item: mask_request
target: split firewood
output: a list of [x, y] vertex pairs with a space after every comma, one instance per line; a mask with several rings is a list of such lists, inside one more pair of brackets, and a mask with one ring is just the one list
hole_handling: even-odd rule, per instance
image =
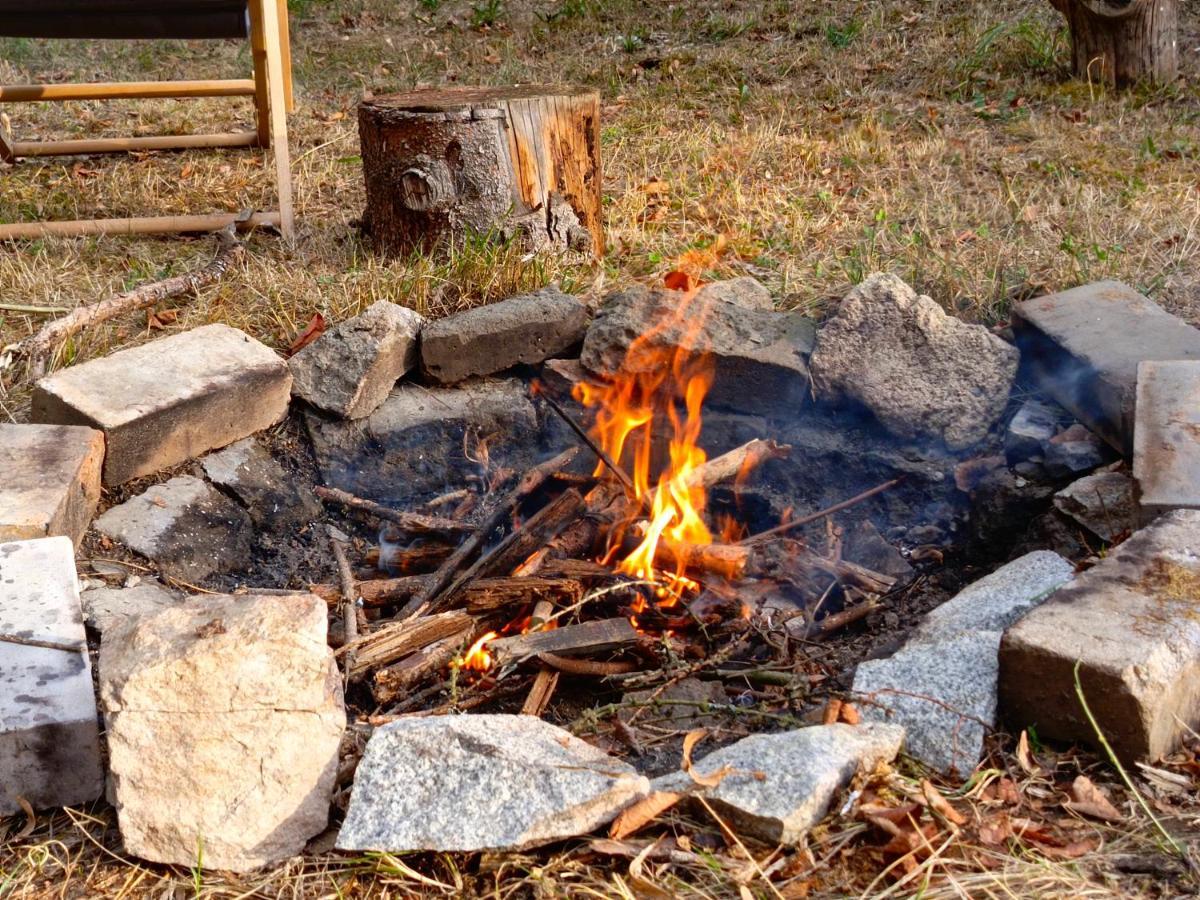
[[[466, 588], [461, 598], [467, 611], [474, 615], [483, 615], [518, 604], [535, 603], [543, 599], [566, 605], [578, 602], [582, 597], [584, 588], [582, 580], [569, 576], [545, 576], [515, 577], [509, 576], [479, 579]], [[365, 608], [377, 608], [406, 602], [427, 585], [431, 576], [421, 575], [397, 578], [357, 581], [356, 588]], [[311, 584], [309, 590], [333, 606], [341, 602], [342, 594], [339, 586], [331, 584]]]
[[682, 565], [686, 571], [699, 575], [712, 574], [732, 579], [738, 577], [744, 572], [751, 557], [751, 548], [739, 545], [714, 543], [708, 545], [682, 544], [662, 539], [656, 549], [656, 561], [668, 569]]
[[94, 304], [78, 307], [68, 314], [47, 324], [36, 333], [4, 349], [0, 358], [10, 355], [15, 359], [24, 359], [31, 379], [45, 375], [48, 359], [63, 342], [83, 329], [132, 312], [150, 308], [165, 300], [192, 293], [221, 279], [245, 254], [245, 245], [234, 237], [234, 226], [230, 225], [215, 233], [218, 243], [217, 252], [213, 260], [195, 271], [142, 285]]
[[370, 671], [394, 662], [433, 643], [474, 628], [475, 618], [464, 611], [450, 611], [397, 622], [391, 622], [345, 646], [336, 651], [340, 655], [354, 655], [354, 661], [347, 671], [350, 681], [357, 681]]
[[464, 543], [441, 565], [428, 585], [401, 610], [398, 617], [405, 618], [418, 615], [435, 608], [444, 593], [464, 567], [474, 558], [497, 528], [517, 510], [523, 500], [539, 489], [552, 474], [567, 467], [578, 454], [578, 448], [571, 448], [526, 472], [517, 485]]
[[[548, 705], [558, 682], [559, 673], [543, 664], [539, 670], [520, 712], [526, 715], [540, 716]], [[545, 599], [535, 604], [531, 617], [531, 629], [541, 628], [553, 612], [553, 604]]]
[[322, 500], [345, 508], [360, 511], [395, 524], [403, 532], [414, 535], [435, 535], [448, 540], [457, 538], [472, 531], [472, 526], [445, 517], [393, 510], [368, 499], [360, 498], [341, 490], [317, 485], [313, 491]]
[[564, 626], [548, 631], [539, 631], [493, 640], [488, 643], [488, 649], [499, 664], [521, 660], [542, 653], [564, 654], [575, 653], [592, 653], [632, 646], [644, 639], [627, 618], [612, 618]]
[[442, 669], [452, 661], [466, 641], [470, 639], [472, 628], [468, 628], [433, 643], [374, 673], [373, 678], [372, 694], [376, 702], [382, 706], [393, 703], [429, 675]]
[[431, 573], [455, 552], [454, 545], [437, 542], [426, 542], [406, 547], [386, 541], [388, 535], [384, 533], [385, 542], [378, 548], [372, 548], [364, 555], [364, 561], [368, 566], [397, 575]]

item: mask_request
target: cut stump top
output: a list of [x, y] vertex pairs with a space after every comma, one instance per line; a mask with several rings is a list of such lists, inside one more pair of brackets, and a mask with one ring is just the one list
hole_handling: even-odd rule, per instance
[[364, 105], [418, 112], [441, 112], [449, 110], [485, 106], [499, 107], [514, 100], [546, 99], [553, 97], [564, 97], [574, 99], [598, 97], [598, 92], [592, 89], [579, 86], [555, 84], [532, 84], [492, 87], [473, 86], [432, 88], [378, 96], [363, 101]]

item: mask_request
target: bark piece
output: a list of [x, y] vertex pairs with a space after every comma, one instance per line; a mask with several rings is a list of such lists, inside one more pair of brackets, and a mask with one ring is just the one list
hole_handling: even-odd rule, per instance
[[603, 251], [599, 141], [599, 94], [586, 88], [534, 85], [517, 87], [439, 88], [371, 98], [360, 103], [358, 117], [367, 200], [363, 226], [379, 252], [402, 257], [416, 250], [427, 250], [443, 240], [460, 241], [471, 233], [516, 238], [534, 248], [546, 246], [586, 251], [598, 257]]
[[207, 596], [116, 628], [104, 638], [100, 659], [101, 691], [110, 755], [112, 794], [126, 851], [146, 859], [172, 864], [244, 871], [293, 856], [326, 825], [345, 719], [339, 674], [326, 641], [326, 606], [319, 598], [299, 593], [291, 596]]
[[1143, 79], [1159, 84], [1173, 80], [1178, 72], [1177, 48], [1179, 9], [1179, 0], [1051, 0], [1052, 4], [1066, 17], [1071, 35], [1073, 69], [1076, 77], [1090, 81], [1126, 86]]

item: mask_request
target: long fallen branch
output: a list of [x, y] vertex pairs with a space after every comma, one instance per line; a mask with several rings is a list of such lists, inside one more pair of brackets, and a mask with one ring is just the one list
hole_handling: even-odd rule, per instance
[[141, 285], [127, 292], [113, 296], [94, 304], [78, 307], [68, 314], [47, 324], [36, 333], [6, 348], [4, 353], [25, 361], [29, 376], [35, 378], [45, 375], [48, 359], [63, 342], [83, 329], [128, 313], [152, 307], [164, 300], [192, 292], [219, 280], [245, 253], [245, 245], [234, 237], [234, 231], [231, 225], [215, 233], [218, 241], [217, 254], [211, 262], [192, 272]]
[[361, 498], [340, 489], [318, 486], [312, 490], [321, 500], [346, 508], [360, 511], [396, 524], [404, 532], [417, 535], [438, 535], [446, 537], [460, 536], [473, 530], [472, 526], [443, 517], [395, 510], [367, 499]]

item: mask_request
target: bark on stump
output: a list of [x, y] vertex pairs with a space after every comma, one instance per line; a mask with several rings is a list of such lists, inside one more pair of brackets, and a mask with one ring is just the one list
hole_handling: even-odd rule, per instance
[[1066, 17], [1071, 35], [1074, 73], [1077, 77], [1123, 86], [1144, 79], [1154, 83], [1171, 81], [1177, 73], [1178, 0], [1051, 0], [1052, 4]]
[[520, 239], [533, 248], [550, 247], [588, 252], [598, 257], [603, 251], [598, 93], [580, 88], [539, 85], [502, 88], [440, 88], [372, 98], [359, 104], [359, 127], [367, 202], [362, 224], [378, 252], [391, 256], [405, 255], [474, 233]]

